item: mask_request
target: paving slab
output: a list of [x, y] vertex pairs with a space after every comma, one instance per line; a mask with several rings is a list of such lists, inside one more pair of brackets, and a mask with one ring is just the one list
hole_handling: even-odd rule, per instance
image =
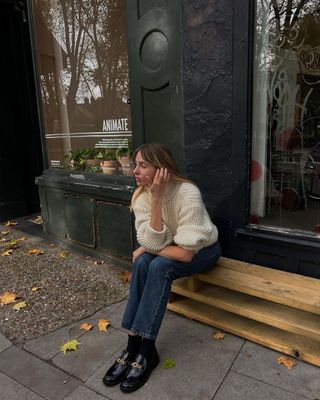
[[107, 398], [98, 394], [95, 392], [83, 386], [79, 386], [76, 390], [67, 397], [66, 396], [65, 400], [106, 400]]
[[260, 381], [231, 371], [229, 373], [213, 399], [216, 400], [306, 400], [306, 398], [286, 391], [271, 385], [269, 385]]
[[239, 373], [262, 381], [269, 384], [293, 393], [313, 399], [320, 398], [320, 368], [296, 359], [297, 365], [289, 371], [285, 366], [277, 364], [277, 360], [282, 354], [254, 343], [252, 342], [246, 342], [232, 367], [232, 370]]
[[5, 350], [11, 346], [12, 344], [5, 336], [0, 333], [0, 352], [1, 352]]
[[126, 302], [127, 301], [121, 301], [121, 302], [105, 307], [89, 317], [81, 320], [68, 326], [59, 329], [51, 333], [32, 340], [26, 343], [23, 348], [36, 355], [43, 360], [50, 360], [58, 354], [60, 346], [67, 341], [73, 339], [79, 339], [85, 332], [79, 328], [82, 322], [87, 322], [96, 326], [98, 320], [102, 318], [110, 321], [112, 326], [120, 329], [121, 325], [122, 316]]
[[27, 389], [12, 379], [0, 372], [0, 400], [43, 400], [43, 398], [28, 389]]
[[127, 335], [122, 331], [110, 328], [105, 332], [101, 332], [96, 328], [87, 332], [79, 338], [80, 344], [77, 351], [67, 352], [67, 356], [60, 352], [60, 353], [52, 359], [53, 363], [60, 368], [72, 375], [84, 381], [88, 379], [99, 367], [107, 362], [108, 359], [121, 349], [126, 341]]
[[[207, 400], [211, 399], [227, 373], [243, 344], [244, 340], [231, 335], [226, 335], [224, 340], [219, 341], [212, 339], [213, 329], [209, 326], [186, 319], [173, 313], [167, 312], [162, 326], [157, 345], [161, 360], [159, 365], [153, 372], [147, 384], [136, 392], [130, 394], [130, 400], [174, 400], [187, 399]], [[120, 391], [119, 387], [107, 387], [102, 383], [102, 378], [106, 371], [112, 364], [120, 352], [88, 379], [85, 385], [99, 393], [113, 400], [123, 400], [125, 395]], [[170, 369], [163, 369], [164, 360], [171, 358], [175, 360], [176, 366]]]
[[12, 346], [1, 353], [0, 362], [0, 371], [35, 393], [49, 400], [62, 400], [78, 386], [79, 386], [80, 382], [69, 375], [48, 364], [23, 350], [13, 346]]

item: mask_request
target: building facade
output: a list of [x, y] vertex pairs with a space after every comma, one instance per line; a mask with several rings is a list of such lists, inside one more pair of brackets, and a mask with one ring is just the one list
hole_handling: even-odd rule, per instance
[[162, 142], [172, 150], [182, 171], [200, 187], [208, 210], [219, 230], [224, 256], [320, 278], [320, 7], [318, 1], [232, 0], [100, 0], [95, 2], [81, 0], [34, 0], [26, 4], [26, 23], [30, 30], [30, 44], [34, 70], [34, 102], [38, 105], [34, 120], [39, 121], [39, 136], [42, 142], [45, 168], [37, 178], [45, 230], [49, 235], [94, 252], [129, 258], [135, 246], [134, 223], [129, 206], [134, 184], [132, 176], [132, 149], [144, 142]]

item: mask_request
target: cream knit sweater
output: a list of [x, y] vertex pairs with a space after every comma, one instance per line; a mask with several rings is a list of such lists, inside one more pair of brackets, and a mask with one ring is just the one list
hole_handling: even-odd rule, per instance
[[151, 216], [151, 195], [149, 189], [145, 188], [141, 194], [134, 201], [132, 206], [135, 216], [135, 225], [137, 233], [137, 239], [140, 245], [150, 250], [156, 252], [168, 245], [175, 244], [183, 248], [191, 250], [196, 252], [203, 248], [215, 243], [218, 238], [218, 232], [216, 226], [212, 223], [204, 204], [199, 189], [191, 183], [184, 182], [182, 183], [172, 183], [168, 184], [163, 197], [162, 213], [163, 231], [157, 231], [150, 227], [149, 223]]

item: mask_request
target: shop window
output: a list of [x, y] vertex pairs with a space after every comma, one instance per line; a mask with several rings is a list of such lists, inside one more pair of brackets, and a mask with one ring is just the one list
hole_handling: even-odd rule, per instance
[[251, 187], [250, 224], [302, 234], [319, 235], [320, 231], [320, 5], [319, 0], [256, 0], [256, 16], [253, 85], [252, 157], [251, 166]]
[[131, 151], [132, 134], [131, 130], [130, 101], [128, 94], [128, 62], [125, 23], [125, 0], [33, 0], [33, 7], [37, 56], [43, 115], [46, 143], [50, 167], [98, 173], [132, 175]]

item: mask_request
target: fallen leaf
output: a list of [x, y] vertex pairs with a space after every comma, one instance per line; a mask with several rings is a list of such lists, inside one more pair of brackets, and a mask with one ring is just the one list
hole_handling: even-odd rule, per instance
[[66, 355], [68, 350], [73, 351], [77, 351], [77, 345], [81, 344], [75, 339], [74, 339], [67, 342], [60, 347], [60, 351], [64, 353]]
[[9, 234], [11, 232], [7, 231], [1, 231], [1, 235], [3, 235], [4, 236]]
[[13, 249], [11, 249], [4, 251], [2, 254], [2, 256], [8, 256], [12, 255], [13, 251]]
[[68, 255], [69, 254], [68, 251], [62, 251], [59, 253], [59, 257], [62, 258], [66, 258]]
[[131, 272], [125, 271], [123, 271], [119, 273], [119, 277], [121, 282], [124, 283], [130, 283], [131, 281]]
[[4, 225], [5, 227], [16, 226], [17, 224], [18, 223], [13, 221], [9, 221], [5, 224]]
[[54, 248], [55, 246], [56, 248], [56, 244], [52, 243], [51, 242], [50, 247]]
[[41, 287], [34, 287], [30, 290], [33, 292], [35, 292], [41, 289]]
[[27, 303], [24, 301], [20, 302], [19, 302], [14, 305], [13, 308], [14, 309], [18, 311], [22, 308], [26, 307]]
[[277, 360], [277, 361], [279, 365], [281, 364], [288, 368], [289, 370], [293, 368], [296, 364], [296, 362], [288, 357], [280, 356]]
[[39, 249], [32, 249], [30, 250], [29, 250], [28, 254], [31, 255], [36, 254], [34, 255], [39, 255], [44, 254], [44, 251], [43, 251]]
[[163, 368], [168, 369], [175, 367], [176, 363], [173, 359], [169, 359], [165, 360], [163, 364]]
[[42, 216], [37, 216], [37, 217], [33, 219], [29, 219], [29, 221], [37, 224], [41, 224], [43, 223], [43, 219]]
[[27, 237], [20, 237], [22, 238], [17, 238], [17, 241], [20, 241], [18, 242], [22, 241], [26, 241], [27, 239]]
[[16, 294], [15, 294], [11, 292], [6, 292], [1, 295], [0, 296], [0, 300], [1, 304], [9, 304], [14, 302], [17, 297]]
[[8, 239], [4, 237], [0, 239], [0, 242], [6, 242], [10, 239]]
[[92, 329], [92, 325], [87, 323], [83, 323], [80, 325], [80, 329], [87, 331], [91, 330]]
[[221, 332], [215, 332], [213, 335], [213, 339], [218, 340], [223, 340], [225, 336], [225, 334]]
[[111, 325], [109, 321], [104, 319], [100, 319], [98, 323], [99, 331], [107, 331], [107, 327], [109, 327]]
[[10, 240], [7, 244], [9, 249], [16, 249], [18, 247], [17, 242], [15, 239]]

